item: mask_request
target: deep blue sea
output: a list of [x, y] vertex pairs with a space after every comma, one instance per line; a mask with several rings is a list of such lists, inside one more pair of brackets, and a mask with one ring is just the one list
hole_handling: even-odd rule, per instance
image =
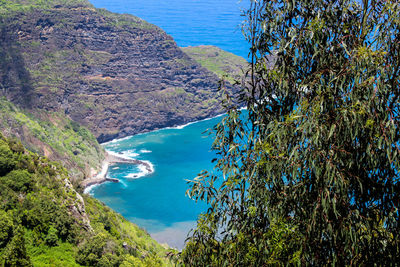
[[[115, 140], [103, 145], [108, 150], [123, 156], [147, 161], [153, 165], [154, 172], [148, 174], [143, 167], [126, 164], [115, 164], [109, 168], [108, 176], [119, 179], [121, 183], [106, 183], [92, 188], [90, 192], [97, 198], [133, 222], [144, 228], [159, 242], [181, 249], [189, 230], [195, 227], [197, 216], [206, 209], [205, 203], [196, 203], [184, 195], [188, 187], [185, 179], [193, 179], [202, 170], [212, 171], [213, 165], [211, 161], [215, 154], [210, 150], [213, 138], [203, 132], [212, 127], [222, 119], [218, 117], [195, 123], [182, 128], [164, 129], [119, 140]], [[174, 38], [179, 46], [214, 45], [243, 57], [247, 57], [248, 46], [241, 33], [240, 26], [243, 19], [240, 9], [245, 7], [248, 1], [239, 2], [235, 0], [124, 0], [90, 0], [97, 7], [102, 7], [114, 12], [133, 14], [159, 26]]]
[[174, 38], [178, 45], [182, 47], [202, 45], [215, 45], [223, 49], [243, 57], [247, 58], [249, 46], [242, 34], [240, 26], [245, 18], [241, 16], [243, 10], [249, 6], [249, 0], [146, 0], [90, 0], [95, 7], [104, 8], [117, 13], [127, 13], [132, 14], [160, 27]]

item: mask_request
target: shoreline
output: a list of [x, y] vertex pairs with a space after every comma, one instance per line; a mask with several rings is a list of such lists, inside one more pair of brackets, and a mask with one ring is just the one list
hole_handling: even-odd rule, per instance
[[[154, 172], [153, 168], [148, 162], [140, 160], [134, 159], [130, 159], [119, 155], [110, 151], [105, 151], [106, 155], [104, 160], [103, 160], [101, 172], [86, 179], [80, 182], [84, 189], [84, 193], [89, 193], [92, 187], [106, 182], [119, 182], [119, 180], [115, 178], [108, 178], [107, 176], [108, 170], [111, 165], [115, 163], [128, 163], [132, 164], [145, 166], [146, 170], [149, 174]], [[134, 136], [151, 132], [156, 132], [161, 130], [172, 129], [177, 129], [179, 130], [196, 123], [209, 120], [220, 117], [226, 115], [226, 113], [222, 113], [215, 116], [191, 122], [185, 124], [158, 129], [147, 132], [137, 134], [114, 139], [100, 144], [102, 145], [128, 139]], [[238, 110], [246, 110], [246, 107], [242, 107]]]
[[[190, 125], [201, 122], [224, 116], [224, 115], [228, 114], [225, 112], [220, 114], [219, 114], [212, 117], [205, 118], [200, 120], [194, 121], [179, 125], [173, 126], [168, 126], [163, 128], [151, 130], [152, 131], [143, 132], [132, 135], [127, 136], [119, 138], [112, 139], [112, 140], [101, 143], [101, 145], [103, 145], [113, 143], [124, 140], [126, 140], [134, 136], [160, 131], [160, 130], [177, 129], [179, 130], [184, 128]], [[247, 109], [246, 107], [242, 107], [238, 109], [241, 110], [245, 110]]]
[[147, 172], [152, 174], [153, 170], [150, 164], [144, 161], [139, 160], [135, 159], [130, 159], [119, 156], [109, 151], [105, 151], [105, 158], [102, 163], [102, 168], [100, 172], [82, 181], [81, 184], [84, 189], [84, 193], [88, 193], [93, 186], [101, 184], [107, 182], [115, 182], [115, 183], [119, 182], [119, 179], [107, 177], [109, 167], [113, 164], [118, 163], [125, 163], [145, 166]]

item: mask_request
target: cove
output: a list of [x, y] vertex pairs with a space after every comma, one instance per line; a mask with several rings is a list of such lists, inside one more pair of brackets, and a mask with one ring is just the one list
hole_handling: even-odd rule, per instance
[[196, 226], [196, 220], [199, 214], [206, 211], [207, 207], [205, 203], [196, 203], [185, 195], [188, 185], [185, 179], [193, 179], [203, 170], [213, 171], [212, 159], [216, 156], [214, 151], [211, 151], [211, 146], [214, 139], [213, 135], [205, 131], [214, 127], [222, 118], [216, 117], [211, 119], [195, 122], [184, 127], [168, 128], [116, 140], [103, 144], [106, 150], [124, 157], [142, 160], [151, 163], [154, 171], [148, 174], [141, 166], [126, 164], [115, 164], [110, 166], [107, 177], [120, 179], [120, 183], [106, 183], [93, 187], [89, 193], [131, 221], [146, 229], [158, 242], [167, 244], [176, 248], [181, 249], [189, 231]]

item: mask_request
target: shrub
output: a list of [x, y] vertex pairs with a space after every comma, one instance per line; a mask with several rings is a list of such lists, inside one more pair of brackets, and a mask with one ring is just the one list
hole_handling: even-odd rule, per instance
[[12, 236], [13, 226], [13, 222], [9, 215], [5, 211], [1, 210], [0, 211], [0, 249], [7, 245], [7, 244]]
[[57, 245], [58, 241], [58, 237], [57, 233], [58, 233], [57, 229], [52, 226], [51, 225], [46, 236], [45, 241], [48, 246], [52, 247]]
[[0, 182], [4, 183], [6, 185], [13, 190], [17, 192], [28, 192], [32, 190], [34, 182], [33, 181], [32, 175], [26, 170], [14, 170], [10, 172], [5, 176], [0, 178]]
[[25, 244], [24, 231], [22, 227], [17, 227], [14, 232], [14, 236], [10, 243], [6, 248], [6, 250], [3, 256], [4, 258], [4, 266], [20, 266], [18, 267], [32, 266], [29, 256], [28, 256], [26, 251]]
[[8, 143], [3, 140], [0, 139], [0, 176], [4, 176], [5, 175], [9, 172], [15, 168], [16, 163], [15, 158], [8, 144]]

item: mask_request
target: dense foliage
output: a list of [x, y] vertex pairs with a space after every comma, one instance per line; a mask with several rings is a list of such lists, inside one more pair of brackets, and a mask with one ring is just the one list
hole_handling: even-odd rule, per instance
[[[271, 264], [285, 265], [289, 263], [305, 265], [389, 265], [400, 261], [399, 210], [400, 201], [399, 166], [399, 130], [400, 8], [397, 1], [351, 0], [335, 1], [293, 1], [274, 0], [270, 1], [253, 1], [247, 14], [248, 20], [246, 31], [251, 45], [252, 64], [240, 97], [248, 109], [248, 119], [227, 99], [228, 115], [215, 129], [217, 135], [214, 146], [218, 153], [216, 168], [221, 172], [221, 176], [204, 173], [192, 181], [189, 195], [195, 199], [205, 199], [210, 205], [208, 212], [202, 215], [183, 252], [182, 259], [187, 265], [240, 266], [261, 266]], [[275, 62], [272, 68], [266, 67], [271, 54]]]
[[58, 164], [28, 151], [18, 141], [5, 139], [0, 133], [0, 266], [106, 266], [158, 266], [169, 265], [165, 257], [166, 249], [151, 239], [147, 233], [127, 221], [121, 216], [89, 196], [82, 197], [75, 191], [70, 182], [65, 169]]
[[94, 136], [89, 130], [68, 118], [63, 112], [52, 112], [40, 110], [25, 110], [0, 97], [0, 132], [9, 137], [17, 138], [30, 150], [39, 154], [45, 155], [52, 160], [58, 161], [62, 163], [63, 167], [67, 168], [71, 177], [75, 179], [80, 178], [84, 178], [84, 175], [89, 175], [92, 168], [97, 169], [101, 169], [101, 163], [104, 157], [104, 150], [99, 144]]

